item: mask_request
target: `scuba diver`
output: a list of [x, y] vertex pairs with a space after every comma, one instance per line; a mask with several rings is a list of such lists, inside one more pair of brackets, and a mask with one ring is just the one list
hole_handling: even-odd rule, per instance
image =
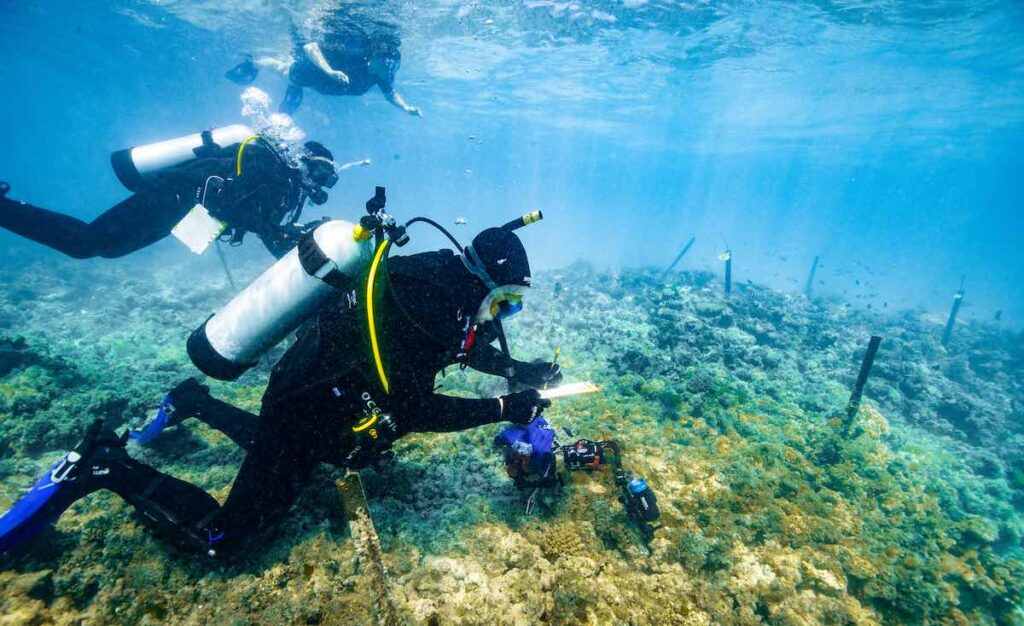
[[318, 205], [327, 201], [327, 191], [338, 181], [331, 152], [319, 142], [308, 141], [294, 165], [273, 145], [241, 124], [113, 153], [111, 162], [119, 179], [133, 194], [88, 223], [79, 219], [7, 197], [11, 185], [0, 181], [0, 227], [77, 259], [121, 257], [150, 245], [173, 233], [198, 254], [216, 238], [238, 246], [249, 231], [257, 235], [272, 254], [279, 258], [293, 247], [305, 229], [297, 223], [307, 199]]
[[324, 95], [337, 96], [361, 96], [377, 85], [388, 102], [409, 114], [418, 117], [422, 116], [420, 109], [407, 103], [394, 87], [395, 78], [401, 62], [400, 41], [394, 26], [374, 21], [370, 26], [364, 29], [359, 20], [343, 9], [328, 12], [317, 29], [318, 35], [309, 42], [295, 36], [296, 46], [291, 56], [284, 60], [271, 57], [247, 58], [224, 75], [238, 85], [250, 85], [257, 76], [260, 68], [268, 68], [288, 77], [289, 84], [280, 111], [292, 115], [302, 103], [304, 88], [310, 88]]
[[[282, 520], [320, 462], [355, 470], [390, 459], [392, 442], [410, 432], [452, 432], [498, 422], [530, 424], [549, 403], [536, 389], [560, 383], [561, 373], [556, 363], [527, 363], [510, 357], [500, 321], [519, 311], [531, 277], [526, 251], [513, 230], [529, 223], [527, 216], [498, 228], [485, 229], [458, 255], [449, 249], [388, 258], [384, 253], [390, 241], [402, 246], [405, 226], [424, 217], [389, 230], [390, 239], [379, 239], [373, 262], [360, 278], [338, 276], [332, 294], [301, 325], [296, 339], [273, 368], [258, 416], [217, 400], [193, 378], [182, 382], [166, 396], [154, 421], [144, 429], [118, 436], [95, 421], [79, 446], [62, 458], [0, 520], [0, 553], [16, 548], [54, 521], [76, 500], [105, 487], [132, 504], [142, 521], [176, 544], [214, 554], [234, 549], [249, 535]], [[220, 430], [248, 452], [223, 506], [199, 487], [165, 474], [130, 457], [125, 445], [130, 437], [148, 444], [163, 430], [193, 416]], [[452, 364], [467, 367], [532, 387], [496, 398], [470, 399], [435, 394], [435, 375]], [[224, 371], [210, 337], [213, 316], [189, 338], [189, 354], [202, 371], [224, 380], [239, 376], [240, 371]], [[290, 263], [308, 265], [319, 249], [303, 243], [274, 266], [287, 269]], [[321, 228], [343, 223], [350, 243], [364, 234], [347, 222], [330, 222], [303, 238], [325, 242]], [[383, 188], [379, 188], [375, 201], [378, 215], [383, 215]], [[249, 287], [265, 284], [265, 274]], [[340, 269], [344, 264], [328, 262], [323, 265]], [[242, 312], [240, 319], [251, 319], [251, 312]], [[245, 300], [245, 291], [231, 302]], [[502, 349], [490, 345], [497, 338]]]

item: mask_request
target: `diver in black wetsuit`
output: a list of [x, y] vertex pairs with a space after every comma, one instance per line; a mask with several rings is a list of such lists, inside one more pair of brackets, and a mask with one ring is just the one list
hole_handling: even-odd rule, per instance
[[267, 57], [254, 60], [249, 58], [227, 72], [225, 77], [240, 85], [250, 84], [257, 77], [259, 67], [271, 68], [285, 75], [289, 80], [289, 86], [280, 108], [282, 112], [293, 114], [302, 102], [304, 88], [310, 88], [324, 95], [341, 96], [360, 96], [377, 86], [388, 101], [405, 112], [418, 117], [422, 115], [420, 109], [407, 103], [394, 87], [395, 77], [401, 63], [400, 40], [394, 25], [358, 19], [342, 8], [328, 13], [317, 28], [318, 36], [312, 41], [296, 40], [296, 48], [289, 59], [283, 60]]
[[[249, 533], [282, 519], [319, 462], [357, 470], [387, 457], [392, 442], [409, 432], [450, 432], [502, 421], [529, 424], [547, 404], [534, 389], [559, 382], [561, 375], [555, 363], [521, 363], [491, 345], [500, 329], [498, 320], [519, 310], [531, 277], [525, 250], [512, 231], [494, 227], [479, 234], [461, 256], [445, 250], [392, 258], [381, 282], [382, 298], [375, 306], [382, 357], [380, 368], [367, 346], [369, 330], [361, 288], [340, 294], [303, 325], [294, 343], [273, 369], [258, 417], [213, 398], [196, 380], [187, 380], [169, 393], [173, 424], [194, 416], [221, 430], [248, 452], [223, 507], [202, 489], [173, 478], [129, 457], [123, 439], [95, 425], [78, 448], [53, 467], [26, 497], [0, 519], [0, 553], [15, 548], [58, 517], [74, 501], [102, 487], [118, 493], [136, 508], [142, 520], [183, 544], [208, 550], [235, 545]], [[444, 368], [457, 363], [535, 387], [493, 399], [467, 399], [434, 394], [435, 375]]]
[[9, 184], [0, 181], [0, 227], [78, 259], [98, 257], [117, 258], [144, 248], [166, 237], [197, 203], [203, 205], [213, 217], [229, 225], [222, 237], [238, 245], [247, 232], [255, 233], [275, 257], [281, 257], [293, 247], [304, 230], [296, 223], [307, 198], [317, 204], [325, 203], [327, 195], [323, 188], [331, 188], [337, 180], [331, 153], [319, 142], [308, 142], [297, 167], [291, 165], [265, 141], [250, 141], [242, 150], [242, 144], [220, 147], [213, 143], [201, 156], [182, 164], [166, 168], [140, 179], [136, 193], [106, 211], [90, 223], [59, 213], [8, 198]]

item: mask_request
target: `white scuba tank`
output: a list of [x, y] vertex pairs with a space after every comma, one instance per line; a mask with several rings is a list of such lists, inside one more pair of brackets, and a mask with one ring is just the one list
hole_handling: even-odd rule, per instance
[[235, 124], [185, 136], [117, 151], [111, 154], [111, 163], [117, 177], [127, 189], [135, 192], [143, 176], [197, 158], [196, 150], [211, 142], [223, 147], [243, 142], [255, 134], [249, 127], [242, 124]]
[[264, 353], [298, 328], [319, 307], [326, 297], [340, 289], [355, 289], [373, 254], [368, 232], [349, 222], [339, 220], [326, 222], [302, 238], [299, 244], [253, 282], [222, 309], [189, 336], [187, 347], [191, 360], [204, 374], [223, 380], [234, 380], [258, 362]]

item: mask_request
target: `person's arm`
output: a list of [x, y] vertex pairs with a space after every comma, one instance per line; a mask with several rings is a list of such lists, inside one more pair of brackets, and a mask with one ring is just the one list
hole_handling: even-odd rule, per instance
[[349, 76], [342, 71], [333, 69], [325, 57], [319, 44], [315, 42], [311, 42], [303, 45], [303, 50], [310, 61], [318, 68], [326, 74], [337, 80], [343, 84], [349, 84]]
[[478, 399], [460, 398], [438, 394], [431, 394], [412, 404], [397, 420], [405, 432], [454, 432], [502, 421], [502, 403], [496, 398]]
[[488, 344], [476, 344], [467, 356], [466, 365], [471, 368], [482, 373], [507, 378], [514, 375], [514, 361], [495, 346]]
[[399, 93], [393, 89], [393, 86], [387, 84], [381, 83], [380, 88], [384, 96], [387, 101], [411, 115], [418, 117], [422, 117], [422, 113], [420, 109], [407, 103]]
[[486, 374], [510, 378], [521, 384], [539, 389], [548, 386], [556, 386], [561, 382], [562, 376], [558, 364], [550, 362], [526, 362], [513, 359], [491, 343], [495, 338], [493, 326], [483, 325], [477, 330], [477, 341], [467, 356], [466, 365], [475, 370]]
[[529, 424], [551, 404], [549, 400], [542, 399], [536, 390], [528, 389], [523, 391], [502, 396], [498, 398], [470, 399], [434, 394], [419, 398], [413, 403], [408, 403], [408, 407], [399, 417], [400, 428], [405, 432], [454, 432], [503, 421], [507, 421], [518, 424]]

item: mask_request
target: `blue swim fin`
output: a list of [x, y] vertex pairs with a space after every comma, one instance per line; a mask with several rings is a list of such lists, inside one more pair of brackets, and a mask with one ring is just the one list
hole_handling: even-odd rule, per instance
[[68, 463], [68, 456], [75, 453], [70, 453], [50, 467], [28, 492], [0, 517], [0, 555], [28, 541], [39, 532], [56, 521], [64, 510], [54, 507], [47, 510], [47, 505], [60, 488], [60, 482], [54, 482], [54, 477], [59, 469]]
[[89, 456], [101, 435], [102, 420], [96, 420], [87, 430], [82, 442], [72, 451], [65, 454], [57, 463], [53, 464], [25, 495], [0, 517], [0, 555], [25, 543], [47, 527], [53, 524], [72, 503], [98, 487], [80, 485], [78, 480], [80, 472], [79, 465], [84, 456]]
[[303, 87], [294, 84], [290, 84], [287, 90], [279, 108], [280, 112], [285, 113], [289, 115], [293, 115], [300, 105], [303, 98]]
[[128, 434], [128, 442], [142, 445], [147, 445], [158, 437], [164, 429], [171, 425], [171, 417], [175, 410], [170, 393], [164, 397], [159, 407], [156, 416], [140, 430], [131, 430]]
[[241, 85], [249, 85], [258, 77], [259, 70], [252, 60], [252, 56], [247, 56], [243, 61], [226, 72], [225, 77], [236, 84]]

